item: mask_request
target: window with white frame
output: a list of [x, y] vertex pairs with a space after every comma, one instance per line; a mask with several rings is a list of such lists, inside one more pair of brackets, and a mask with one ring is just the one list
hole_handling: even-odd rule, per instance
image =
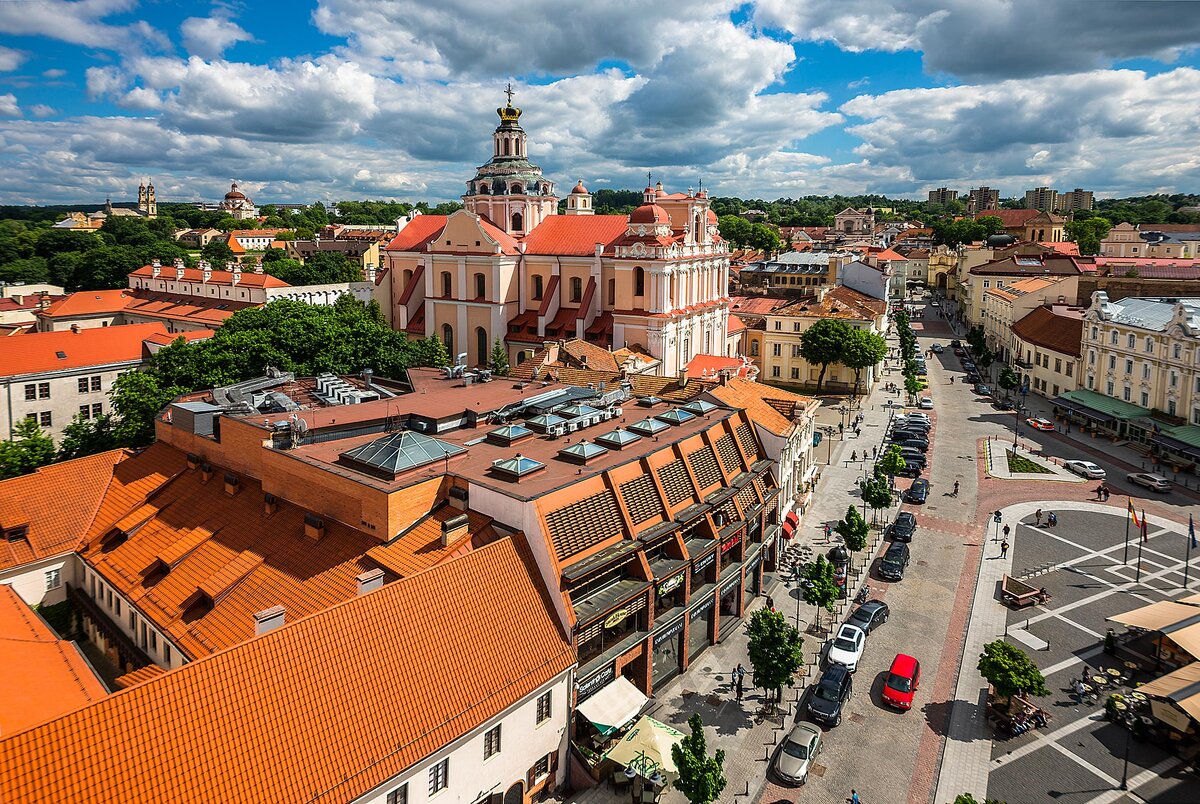
[[1119, 334], [1116, 330], [1112, 330], [1110, 337], [1110, 343], [1113, 345], [1117, 345], [1118, 341]]
[[1132, 374], [1133, 370], [1133, 361], [1129, 359], [1125, 359], [1125, 374]]
[[430, 768], [429, 773], [429, 794], [432, 795], [444, 789], [448, 786], [448, 773], [449, 759], [448, 756]]
[[1127, 385], [1123, 389], [1123, 399], [1126, 401], [1131, 401], [1131, 387]]
[[1145, 353], [1152, 353], [1154, 349], [1154, 341], [1152, 337], [1147, 336], [1145, 340]]
[[1149, 396], [1147, 392], [1141, 392], [1141, 407], [1149, 407]]
[[1106, 391], [1107, 395], [1112, 396], [1114, 395], [1114, 384], [1111, 380], [1107, 382]]
[[1143, 368], [1142, 375], [1143, 379], [1149, 379], [1151, 374], [1151, 367], [1149, 363], [1144, 363]]
[[1182, 354], [1182, 349], [1180, 344], [1177, 343], [1173, 345], [1173, 359], [1180, 359]]
[[498, 724], [484, 733], [484, 758], [485, 760], [499, 753], [501, 749], [501, 724]]
[[47, 592], [61, 587], [61, 568], [54, 568], [45, 571], [45, 588]]
[[1110, 371], [1115, 370], [1116, 366], [1116, 359], [1114, 355], [1109, 355], [1109, 363], [1108, 367]]
[[1178, 377], [1175, 371], [1171, 371], [1169, 377], [1169, 384], [1171, 388], [1176, 388], [1178, 385]]
[[1177, 403], [1173, 400], [1168, 400], [1167, 407], [1167, 413], [1172, 416], [1176, 415]]
[[1134, 349], [1136, 345], [1136, 335], [1130, 333], [1127, 337], [1127, 348]]

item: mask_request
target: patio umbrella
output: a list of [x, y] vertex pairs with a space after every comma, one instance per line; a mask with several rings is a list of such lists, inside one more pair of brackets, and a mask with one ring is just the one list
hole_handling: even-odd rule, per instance
[[650, 777], [657, 771], [663, 774], [674, 774], [676, 770], [671, 754], [671, 746], [682, 741], [685, 734], [669, 726], [647, 716], [642, 716], [615, 745], [604, 756], [625, 767], [630, 767], [645, 776]]

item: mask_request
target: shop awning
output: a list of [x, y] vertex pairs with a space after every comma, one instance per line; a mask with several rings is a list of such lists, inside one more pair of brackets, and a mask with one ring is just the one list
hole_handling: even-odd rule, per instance
[[1160, 631], [1178, 624], [1189, 625], [1193, 622], [1200, 622], [1200, 607], [1172, 601], [1160, 601], [1125, 613], [1105, 618], [1109, 621], [1150, 630]]
[[1200, 659], [1200, 622], [1183, 627], [1175, 626], [1168, 626], [1163, 632], [1167, 637], [1174, 642], [1182, 649], [1188, 652], [1194, 659]]
[[1150, 696], [1168, 699], [1185, 711], [1193, 718], [1200, 722], [1200, 662], [1193, 663], [1161, 677], [1138, 688], [1139, 692]]
[[790, 540], [793, 536], [798, 524], [798, 514], [794, 511], [788, 513], [783, 523], [782, 530], [783, 537]]
[[616, 730], [621, 728], [637, 717], [649, 699], [623, 676], [619, 676], [599, 691], [577, 706], [577, 711], [589, 720], [602, 735], [606, 736]]
[[1068, 411], [1091, 419], [1099, 422], [1108, 423], [1116, 421], [1117, 417], [1095, 410], [1085, 405], [1064, 398], [1060, 396], [1051, 400], [1052, 404]]
[[647, 716], [642, 716], [614, 747], [607, 752], [605, 756], [624, 767], [630, 767], [648, 778], [657, 771], [664, 775], [675, 774], [676, 770], [672, 757], [671, 746], [681, 742], [684, 737], [683, 733], [669, 726]]

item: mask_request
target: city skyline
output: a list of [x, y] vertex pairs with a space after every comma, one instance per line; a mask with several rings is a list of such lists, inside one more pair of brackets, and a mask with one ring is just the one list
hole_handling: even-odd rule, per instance
[[562, 187], [582, 177], [591, 189], [639, 187], [648, 169], [674, 190], [703, 184], [715, 194], [765, 198], [842, 193], [921, 198], [937, 187], [996, 186], [1006, 198], [1039, 186], [1090, 188], [1098, 198], [1195, 189], [1200, 170], [1189, 149], [1198, 129], [1186, 105], [1161, 102], [1200, 90], [1200, 25], [1173, 3], [1101, 4], [969, 3], [694, 2], [681, 12], [634, 2], [571, 11], [541, 1], [506, 9], [464, 0], [430, 9], [416, 4], [326, 0], [302, 6], [145, 4], [132, 0], [0, 4], [0, 203], [58, 203], [132, 200], [139, 180], [153, 176], [161, 201], [219, 199], [234, 178], [258, 203], [365, 198], [454, 201], [489, 154], [488, 140], [506, 81], [513, 81], [533, 159]]

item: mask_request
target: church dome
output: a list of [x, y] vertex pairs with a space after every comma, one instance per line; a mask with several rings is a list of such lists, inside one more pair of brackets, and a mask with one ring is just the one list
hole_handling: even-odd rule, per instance
[[236, 183], [232, 183], [230, 192], [226, 193], [224, 197], [227, 200], [245, 199], [246, 197], [243, 193], [239, 191]]
[[639, 224], [669, 224], [670, 220], [669, 216], [665, 209], [656, 204], [644, 204], [632, 212], [629, 219], [630, 223]]
[[710, 209], [707, 212], [707, 222], [711, 224], [718, 224], [718, 217], [714, 211]]
[[588, 194], [588, 191], [582, 183], [582, 179], [580, 179], [575, 186], [571, 191], [571, 195], [582, 194]]
[[1003, 233], [997, 233], [988, 237], [986, 241], [987, 248], [1003, 248], [1011, 246], [1016, 243], [1016, 238], [1009, 234]]

